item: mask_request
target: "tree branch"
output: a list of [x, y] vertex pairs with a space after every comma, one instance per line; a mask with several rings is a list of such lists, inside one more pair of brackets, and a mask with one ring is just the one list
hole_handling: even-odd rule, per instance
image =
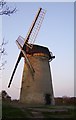
[[17, 11], [16, 7], [12, 9], [8, 6], [7, 7], [7, 2], [4, 2], [4, 0], [1, 0], [0, 3], [0, 15], [8, 15], [9, 16]]
[[[8, 3], [3, 0], [0, 0], [0, 15], [5, 15], [9, 16], [17, 11], [17, 9], [15, 8], [11, 9], [7, 4]], [[0, 46], [0, 59], [1, 63], [0, 61], [0, 69], [1, 71], [3, 67], [6, 63], [6, 59], [3, 63], [3, 61], [1, 61], [3, 58], [3, 56], [7, 54], [5, 48], [5, 44], [6, 46], [7, 42], [5, 42], [4, 38]]]

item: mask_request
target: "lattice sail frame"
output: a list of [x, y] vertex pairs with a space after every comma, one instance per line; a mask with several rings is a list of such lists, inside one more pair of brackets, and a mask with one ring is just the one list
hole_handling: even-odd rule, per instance
[[[25, 43], [28, 47], [30, 47], [32, 50], [33, 44], [35, 41], [39, 31], [45, 15], [46, 12], [44, 9], [40, 8], [41, 10], [39, 14], [37, 20], [34, 20], [26, 36], [26, 38], [24, 38], [21, 36], [18, 37], [17, 41], [21, 44], [22, 48]], [[32, 31], [31, 34], [30, 34], [31, 29], [32, 29]], [[32, 29], [32, 26], [33, 26], [33, 29]], [[26, 42], [26, 39], [28, 42]], [[29, 36], [29, 34], [31, 35]], [[33, 24], [34, 24], [34, 27]], [[29, 39], [28, 36], [29, 36]], [[35, 24], [34, 23], [35, 23]], [[28, 40], [27, 39], [28, 39]]]

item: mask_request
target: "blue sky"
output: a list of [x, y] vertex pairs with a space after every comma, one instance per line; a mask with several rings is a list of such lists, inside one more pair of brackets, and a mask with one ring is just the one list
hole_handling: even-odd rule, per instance
[[51, 3], [52, 2], [48, 3], [49, 2], [43, 3], [29, 3], [23, 2], [25, 3], [19, 2], [21, 3], [14, 2], [16, 3], [8, 3], [11, 7], [16, 6], [18, 11], [16, 13], [9, 17], [7, 16], [3, 16], [2, 19], [2, 37], [4, 37], [6, 41], [8, 41], [6, 48], [8, 55], [4, 58], [7, 59], [7, 64], [6, 64], [2, 74], [2, 86], [12, 97], [13, 98], [19, 98], [20, 89], [19, 89], [21, 86], [21, 80], [23, 68], [23, 59], [21, 60], [15, 75], [10, 89], [7, 88], [8, 83], [13, 69], [19, 52], [19, 50], [15, 42], [19, 35], [23, 36], [25, 38], [29, 28], [34, 18], [39, 7], [41, 7], [46, 10], [46, 14], [40, 30], [35, 43], [36, 44], [42, 45], [48, 47], [50, 51], [54, 52], [53, 53], [56, 57], [51, 63], [50, 65], [52, 73], [53, 84], [54, 92], [54, 96], [65, 96], [63, 95], [70, 96], [74, 96], [74, 3], [68, 3], [70, 2], [64, 3], [55, 3], [57, 2]]

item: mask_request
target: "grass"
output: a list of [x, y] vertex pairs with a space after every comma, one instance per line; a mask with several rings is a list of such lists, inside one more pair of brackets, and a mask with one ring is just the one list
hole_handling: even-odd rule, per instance
[[[74, 109], [74, 106], [43, 106], [41, 107], [40, 105], [39, 107], [35, 107], [31, 108], [31, 111], [35, 109], [36, 112], [38, 108], [39, 110], [40, 108], [40, 112], [41, 111], [43, 116], [45, 117], [43, 118], [61, 118], [59, 119], [63, 118], [67, 118], [72, 120], [72, 119], [76, 118], [76, 106]], [[44, 110], [45, 108], [45, 112]], [[49, 112], [48, 110], [49, 108]]]
[[[36, 106], [32, 107], [28, 107], [24, 108], [25, 107], [19, 107], [11, 105], [10, 103], [5, 101], [5, 102], [2, 103], [2, 118], [6, 120], [6, 119], [11, 118], [15, 119], [13, 118], [19, 118], [24, 119], [22, 118], [36, 117], [35, 114], [32, 113], [37, 112], [41, 113], [41, 115], [45, 118], [70, 118], [71, 120], [75, 118], [76, 118], [76, 106], [74, 109], [74, 106], [47, 106], [43, 105], [45, 106], [41, 106], [37, 107], [39, 106], [35, 107]], [[62, 111], [57, 111], [60, 110]]]
[[16, 107], [12, 107], [9, 103], [3, 102], [2, 105], [2, 116], [3, 120], [5, 118], [26, 118], [28, 114], [27, 112], [24, 113], [21, 109]]
[[[52, 113], [48, 112], [43, 112], [43, 115], [48, 118], [69, 118], [73, 119], [74, 117], [74, 111], [70, 110], [65, 111], [61, 112], [63, 111], [59, 112], [61, 111], [50, 112]], [[76, 113], [76, 112], [75, 111], [75, 113]]]
[[0, 99], [0, 120], [2, 116], [2, 101]]

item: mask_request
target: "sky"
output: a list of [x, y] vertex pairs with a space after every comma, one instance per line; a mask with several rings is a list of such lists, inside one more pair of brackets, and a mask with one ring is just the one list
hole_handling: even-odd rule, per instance
[[18, 67], [12, 83], [10, 88], [7, 87], [13, 70], [15, 64], [19, 53], [20, 51], [17, 46], [15, 42], [19, 35], [20, 35], [25, 38], [30, 26], [31, 25], [38, 10], [41, 7], [46, 10], [46, 14], [40, 30], [36, 40], [35, 44], [41, 45], [49, 48], [50, 52], [51, 50], [55, 56], [55, 58], [50, 64], [50, 66], [52, 74], [52, 80], [53, 84], [54, 94], [55, 97], [66, 96], [74, 96], [74, 3], [72, 2], [63, 3], [59, 2], [45, 2], [41, 3], [41, 2], [36, 3], [32, 2], [13, 2], [8, 4], [11, 8], [15, 7], [17, 8], [17, 12], [10, 16], [2, 16], [2, 36], [8, 43], [5, 48], [6, 48], [7, 54], [8, 55], [3, 58], [7, 60], [7, 65], [6, 63], [5, 68], [2, 72], [2, 89], [5, 89], [12, 98], [13, 99], [19, 99], [20, 93], [21, 84], [22, 80], [23, 65], [23, 57], [21, 60]]
[[5, 0], [8, 2], [75, 2], [75, 0]]

